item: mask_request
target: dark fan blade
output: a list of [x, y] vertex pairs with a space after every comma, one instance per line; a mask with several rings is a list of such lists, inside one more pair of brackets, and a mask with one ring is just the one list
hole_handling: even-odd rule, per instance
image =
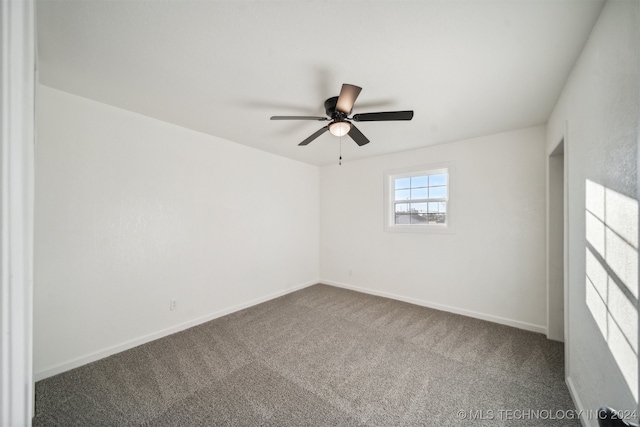
[[308, 120], [325, 121], [330, 120], [326, 117], [314, 116], [273, 116], [269, 119], [272, 120]]
[[356, 100], [362, 88], [354, 85], [347, 84], [343, 84], [341, 90], [339, 97], [336, 104], [336, 110], [348, 115], [351, 111]]
[[359, 122], [370, 121], [387, 121], [408, 120], [412, 120], [414, 112], [410, 110], [408, 111], [380, 112], [370, 113], [357, 114], [353, 116], [352, 120]]
[[351, 123], [351, 128], [348, 134], [359, 146], [362, 146], [370, 142], [367, 137], [363, 134], [352, 124]]
[[297, 145], [301, 146], [305, 146], [327, 131], [328, 131], [328, 126], [326, 126], [317, 131], [299, 144]]

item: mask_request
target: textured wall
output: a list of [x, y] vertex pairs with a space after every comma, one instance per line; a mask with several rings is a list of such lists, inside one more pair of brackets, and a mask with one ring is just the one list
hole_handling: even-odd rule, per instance
[[[568, 369], [569, 385], [578, 403], [586, 410], [594, 410], [605, 404], [619, 409], [636, 410], [638, 400], [638, 359], [637, 354], [638, 334], [638, 251], [637, 160], [640, 90], [639, 86], [640, 16], [640, 1], [608, 1], [605, 6], [573, 71], [549, 121], [547, 141], [549, 151], [565, 137], [565, 155], [568, 159], [569, 247], [569, 298]], [[596, 419], [587, 420], [588, 425], [597, 425]]]
[[[491, 320], [541, 332], [546, 331], [545, 244], [545, 189], [544, 126], [526, 129], [352, 162], [346, 162], [341, 166], [329, 166], [321, 168], [321, 278], [328, 282]], [[442, 162], [455, 162], [455, 185], [452, 196], [455, 232], [451, 234], [409, 233], [385, 232], [383, 226], [383, 171]]]
[[[290, 160], [39, 85], [38, 94], [35, 205], [35, 299], [34, 362], [37, 377], [62, 370], [204, 318], [318, 280], [319, 168]], [[169, 311], [169, 302], [176, 299], [177, 310]]]

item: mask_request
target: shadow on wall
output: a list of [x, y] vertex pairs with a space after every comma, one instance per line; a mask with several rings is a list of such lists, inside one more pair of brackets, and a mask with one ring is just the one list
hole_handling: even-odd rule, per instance
[[638, 399], [638, 286], [638, 201], [587, 179], [585, 196], [586, 216], [586, 303], [604, 338], [637, 403]]

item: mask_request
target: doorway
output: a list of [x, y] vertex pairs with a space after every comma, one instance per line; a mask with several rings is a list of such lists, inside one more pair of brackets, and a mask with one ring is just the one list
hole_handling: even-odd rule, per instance
[[548, 190], [547, 265], [547, 337], [552, 340], [565, 341], [565, 315], [564, 311], [565, 287], [565, 176], [565, 144], [563, 139], [554, 149], [548, 157]]

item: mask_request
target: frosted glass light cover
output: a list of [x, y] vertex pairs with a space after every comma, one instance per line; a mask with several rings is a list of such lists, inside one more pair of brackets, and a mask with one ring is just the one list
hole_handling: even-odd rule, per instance
[[348, 134], [351, 128], [351, 126], [349, 122], [333, 122], [329, 127], [329, 131], [334, 135], [339, 137]]

